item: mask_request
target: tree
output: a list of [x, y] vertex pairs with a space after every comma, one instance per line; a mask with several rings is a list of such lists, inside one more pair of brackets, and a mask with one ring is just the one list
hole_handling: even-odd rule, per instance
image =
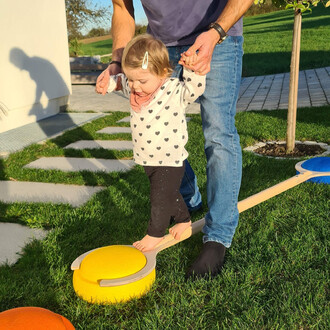
[[108, 31], [103, 28], [97, 27], [99, 28], [92, 28], [88, 33], [86, 36], [89, 38], [95, 37], [104, 36], [109, 34], [109, 31]]
[[137, 35], [141, 34], [146, 33], [147, 29], [147, 26], [146, 25], [136, 24], [135, 29], [135, 35]]
[[256, 1], [255, 2], [248, 10], [244, 15], [244, 17], [253, 16], [268, 13], [281, 10], [283, 8], [279, 8], [279, 7], [274, 5], [272, 1], [273, 0], [264, 0], [263, 3], [260, 3]]
[[68, 35], [69, 40], [81, 37], [81, 30], [87, 22], [91, 22], [96, 23], [105, 20], [110, 23], [110, 6], [96, 6], [91, 4], [89, 0], [65, 0], [66, 12]]
[[[325, 1], [323, 0], [272, 0], [273, 4], [279, 7], [286, 5], [285, 9], [290, 8], [294, 9], [294, 17], [293, 36], [291, 57], [290, 72], [289, 98], [288, 107], [287, 125], [286, 142], [286, 152], [289, 153], [293, 151], [295, 146], [295, 139], [296, 117], [297, 110], [298, 90], [299, 67], [300, 55], [301, 26], [302, 18], [302, 13], [306, 11], [311, 11], [310, 5], [317, 6], [319, 2], [323, 3], [326, 7], [330, 6], [330, 0]], [[263, 0], [255, 0], [256, 5], [265, 1]]]

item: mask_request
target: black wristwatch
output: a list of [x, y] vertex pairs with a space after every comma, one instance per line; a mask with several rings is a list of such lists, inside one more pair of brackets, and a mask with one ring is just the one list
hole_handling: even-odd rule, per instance
[[225, 31], [223, 29], [218, 23], [214, 22], [212, 23], [208, 26], [210, 30], [211, 28], [212, 30], [212, 28], [216, 30], [219, 34], [220, 38], [218, 42], [216, 43], [219, 44], [224, 41], [227, 37], [227, 35]]

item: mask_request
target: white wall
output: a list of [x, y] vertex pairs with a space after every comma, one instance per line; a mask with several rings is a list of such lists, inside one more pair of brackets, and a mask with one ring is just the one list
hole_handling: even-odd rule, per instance
[[7, 115], [0, 110], [0, 133], [53, 115], [59, 112], [61, 106], [68, 104], [68, 99], [71, 92], [71, 84], [65, 9], [65, 0], [0, 0], [0, 106], [7, 108]]

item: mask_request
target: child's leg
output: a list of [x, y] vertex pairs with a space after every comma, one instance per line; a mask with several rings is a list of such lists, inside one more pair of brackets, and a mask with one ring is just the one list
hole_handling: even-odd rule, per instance
[[[186, 230], [191, 226], [190, 215], [186, 204], [184, 201], [179, 189], [175, 191], [176, 195], [176, 212], [174, 215], [174, 219], [176, 223], [174, 226], [169, 229], [170, 234], [176, 239], [179, 240], [184, 232]], [[178, 183], [179, 181], [181, 186], [181, 184], [182, 178], [184, 174], [184, 165], [183, 163], [182, 170], [182, 174], [180, 178], [178, 178]]]
[[167, 212], [168, 210], [167, 204], [171, 202], [168, 199], [170, 195], [169, 188], [166, 183], [169, 175], [168, 174], [167, 167], [145, 166], [144, 165], [144, 169], [149, 179], [150, 185], [150, 192], [151, 214], [146, 235], [139, 241], [134, 242], [133, 246], [142, 251], [147, 251], [151, 250], [157, 246], [162, 240], [165, 234], [166, 229], [169, 226], [170, 216]]
[[[151, 212], [151, 216], [148, 227], [147, 234], [143, 239], [134, 243], [133, 246], [142, 251], [148, 251], [153, 249], [162, 240], [169, 225], [171, 217], [177, 215], [178, 200], [177, 195], [178, 197], [182, 176], [184, 171], [182, 167], [160, 167], [146, 166], [144, 168], [150, 182], [150, 192]], [[187, 220], [189, 221], [189, 213], [187, 209], [188, 216]]]

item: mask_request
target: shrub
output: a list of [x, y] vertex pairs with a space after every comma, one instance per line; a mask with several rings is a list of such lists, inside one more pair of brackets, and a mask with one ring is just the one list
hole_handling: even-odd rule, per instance
[[81, 43], [79, 42], [77, 38], [73, 38], [75, 39], [70, 40], [69, 45], [69, 55], [73, 57], [76, 57], [83, 54], [81, 47]]
[[259, 2], [258, 3], [254, 3], [250, 8], [244, 15], [245, 16], [253, 16], [266, 13], [272, 12], [284, 9], [285, 8], [280, 8], [274, 5], [272, 0], [265, 0], [263, 3]]

